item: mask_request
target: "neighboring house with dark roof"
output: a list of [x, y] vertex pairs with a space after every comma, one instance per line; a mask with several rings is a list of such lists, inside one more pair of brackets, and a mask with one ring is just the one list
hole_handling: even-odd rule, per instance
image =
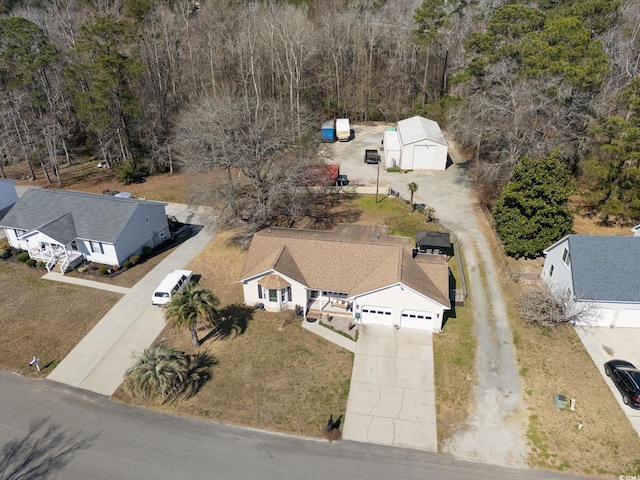
[[8, 213], [0, 222], [0, 227], [4, 227], [8, 242], [15, 248], [28, 251], [31, 258], [45, 262], [50, 272], [58, 262], [63, 273], [75, 267], [84, 260], [112, 266], [121, 266], [132, 255], [140, 253], [145, 246], [154, 247], [169, 239], [170, 233], [164, 203], [128, 198], [118, 198], [111, 196], [64, 190], [30, 188], [18, 200]]
[[15, 203], [18, 198], [16, 190], [13, 181], [8, 179], [0, 179], [0, 221], [4, 216]]
[[570, 298], [579, 305], [590, 305], [589, 317], [580, 323], [585, 325], [615, 327], [627, 327], [640, 328], [640, 238], [629, 236], [606, 236], [568, 235], [545, 250], [545, 259], [542, 275], [543, 281], [557, 294], [569, 294]]
[[239, 280], [243, 286], [245, 304], [252, 305], [262, 303], [266, 310], [277, 311], [288, 309], [297, 309], [306, 317], [314, 312], [328, 314], [339, 312], [353, 317], [353, 322], [437, 331], [441, 330], [445, 311], [450, 309], [449, 290], [449, 272], [446, 255], [415, 255], [415, 242], [410, 238], [388, 236], [388, 227], [380, 226], [343, 224], [335, 231], [321, 231], [279, 228], [268, 229], [255, 233]]
[[399, 121], [396, 130], [385, 131], [383, 144], [385, 156], [385, 163], [387, 168], [398, 167], [404, 170], [445, 170], [448, 165], [448, 143], [437, 122], [420, 116], [416, 116]]

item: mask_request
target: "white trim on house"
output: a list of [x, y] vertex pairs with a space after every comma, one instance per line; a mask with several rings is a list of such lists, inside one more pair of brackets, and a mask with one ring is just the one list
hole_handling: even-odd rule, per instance
[[557, 297], [567, 298], [574, 303], [573, 308], [587, 313], [577, 324], [587, 326], [640, 328], [640, 299], [638, 293], [638, 272], [637, 267], [640, 250], [640, 238], [635, 237], [568, 235], [544, 250], [545, 260], [541, 275], [543, 281]]
[[[410, 254], [415, 242], [407, 238], [363, 235], [363, 231], [371, 232], [371, 226], [346, 226], [342, 232], [321, 232], [271, 228], [255, 234], [243, 270], [244, 276], [238, 280], [242, 283], [245, 305], [259, 305], [267, 311], [294, 309], [306, 318], [307, 314], [340, 314], [350, 316], [355, 323], [372, 324], [421, 329], [431, 331], [441, 331], [445, 313], [450, 307], [448, 292], [449, 273], [445, 257], [428, 265], [419, 262]], [[260, 265], [269, 267], [259, 272]], [[414, 312], [403, 316], [403, 312]]]
[[[12, 247], [33, 253], [32, 257], [42, 261], [43, 252], [33, 248], [40, 239], [62, 254], [68, 261], [61, 265], [61, 270], [74, 267], [76, 257], [111, 266], [120, 266], [133, 255], [140, 254], [145, 246], [154, 247], [171, 237], [164, 203], [62, 190], [30, 188], [18, 200], [0, 224], [5, 230], [8, 241]], [[50, 257], [51, 263], [51, 267], [56, 263]]]

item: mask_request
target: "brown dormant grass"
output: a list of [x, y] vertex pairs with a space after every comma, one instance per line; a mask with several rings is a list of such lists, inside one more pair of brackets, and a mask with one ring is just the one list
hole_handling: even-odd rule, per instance
[[[34, 377], [44, 377], [56, 366], [118, 300], [122, 295], [85, 287], [80, 287], [42, 279], [45, 270], [32, 268], [23, 263], [0, 260], [0, 285], [2, 286], [0, 316], [0, 368]], [[43, 370], [39, 373], [28, 364], [34, 354], [41, 359]]]

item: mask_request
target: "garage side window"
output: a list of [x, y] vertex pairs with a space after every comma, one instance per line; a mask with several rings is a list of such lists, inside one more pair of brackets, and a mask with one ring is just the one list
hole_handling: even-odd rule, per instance
[[554, 272], [554, 265], [551, 265], [549, 272], [549, 277], [552, 277]]
[[570, 265], [571, 258], [569, 250], [565, 248], [563, 252], [562, 259], [564, 263], [568, 266]]
[[263, 292], [262, 288], [260, 284], [257, 285], [258, 291], [258, 298], [261, 299], [263, 298]]

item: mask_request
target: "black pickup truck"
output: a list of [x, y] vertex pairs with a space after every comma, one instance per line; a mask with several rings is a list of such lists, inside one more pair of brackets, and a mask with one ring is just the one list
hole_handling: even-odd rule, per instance
[[380, 161], [380, 156], [377, 149], [366, 149], [365, 152], [364, 158], [364, 162], [368, 164], [378, 164]]

